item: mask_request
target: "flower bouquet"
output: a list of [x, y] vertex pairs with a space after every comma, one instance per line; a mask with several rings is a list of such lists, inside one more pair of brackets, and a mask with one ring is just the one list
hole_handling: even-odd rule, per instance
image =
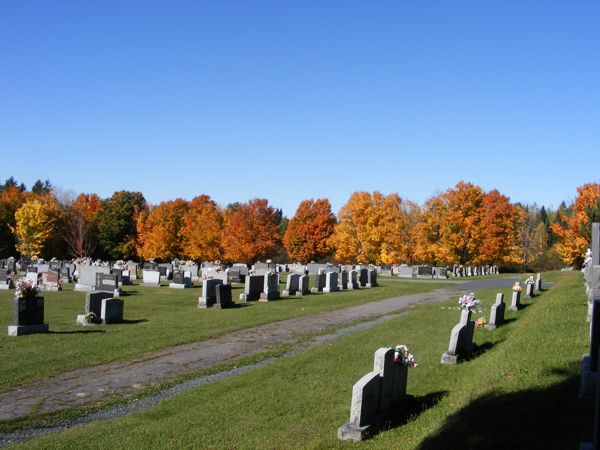
[[401, 364], [412, 368], [417, 367], [416, 361], [413, 355], [409, 350], [407, 346], [403, 345], [396, 345], [395, 349], [394, 358], [394, 364]]
[[471, 312], [475, 312], [480, 310], [480, 301], [475, 297], [474, 293], [469, 293], [459, 297], [458, 303], [460, 308], [464, 310], [467, 310]]

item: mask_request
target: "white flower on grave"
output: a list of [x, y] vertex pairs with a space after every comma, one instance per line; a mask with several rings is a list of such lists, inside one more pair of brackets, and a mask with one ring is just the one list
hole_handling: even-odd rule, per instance
[[459, 298], [458, 302], [461, 309], [468, 310], [474, 312], [478, 311], [480, 306], [480, 301], [475, 297], [474, 293], [470, 293], [464, 295]]
[[408, 347], [404, 345], [396, 345], [395, 349], [394, 358], [394, 364], [402, 364], [412, 368], [417, 367], [417, 363], [415, 359], [413, 354], [409, 351]]
[[534, 278], [533, 276], [530, 276], [528, 279], [527, 277], [526, 284], [534, 284], [535, 282]]

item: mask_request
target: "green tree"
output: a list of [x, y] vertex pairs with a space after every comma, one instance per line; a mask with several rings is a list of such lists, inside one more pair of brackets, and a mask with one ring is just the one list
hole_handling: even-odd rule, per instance
[[46, 179], [43, 183], [42, 181], [38, 179], [34, 184], [32, 187], [31, 192], [35, 194], [40, 195], [48, 194], [50, 193], [52, 189], [52, 185], [49, 179]]
[[103, 201], [98, 212], [98, 242], [102, 257], [109, 259], [129, 259], [136, 256], [137, 227], [137, 220], [140, 213], [147, 210], [146, 202], [143, 194], [139, 192], [124, 191], [114, 192], [111, 198]]

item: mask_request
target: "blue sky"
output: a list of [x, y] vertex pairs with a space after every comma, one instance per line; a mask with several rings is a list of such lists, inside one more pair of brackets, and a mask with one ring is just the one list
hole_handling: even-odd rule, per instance
[[55, 186], [71, 192], [96, 192], [104, 198], [121, 189], [141, 191], [151, 203], [208, 193], [219, 205], [262, 197], [291, 217], [303, 199], [328, 197], [336, 213], [354, 190], [393, 192], [419, 203], [465, 179], [488, 190], [496, 188], [515, 201], [556, 206], [575, 197], [577, 185], [600, 181], [600, 3], [592, 1], [242, 1], [1, 1], [0, 12], [0, 181], [12, 176], [29, 187], [37, 179], [50, 179]]

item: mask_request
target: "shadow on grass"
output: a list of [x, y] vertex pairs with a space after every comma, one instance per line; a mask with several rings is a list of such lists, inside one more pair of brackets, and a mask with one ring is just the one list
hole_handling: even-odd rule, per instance
[[99, 329], [82, 329], [84, 330], [68, 331], [48, 331], [48, 334], [79, 334], [98, 333], [105, 333], [105, 330]]
[[391, 412], [387, 418], [380, 424], [373, 427], [369, 430], [369, 436], [372, 437], [380, 432], [396, 428], [401, 426], [416, 418], [421, 413], [433, 407], [441, 401], [444, 397], [448, 395], [448, 391], [440, 391], [425, 395], [420, 397], [408, 395], [405, 400], [405, 404], [401, 407]]
[[[508, 394], [494, 392], [478, 398], [465, 407], [448, 418], [441, 431], [425, 440], [419, 447], [420, 450], [478, 449], [495, 450], [518, 449], [577, 449], [582, 441], [590, 441], [592, 437], [593, 400], [579, 400], [577, 396], [580, 378], [571, 374], [562, 381], [544, 389], [530, 389]], [[564, 375], [566, 373], [554, 370], [559, 374]]]
[[148, 319], [130, 319], [128, 320], [123, 320], [119, 322], [115, 322], [114, 324], [132, 324], [145, 323], [149, 321]]
[[232, 307], [228, 309], [242, 308], [246, 307], [251, 306], [250, 304], [246, 303], [241, 303], [237, 302], [239, 303], [234, 303]]

